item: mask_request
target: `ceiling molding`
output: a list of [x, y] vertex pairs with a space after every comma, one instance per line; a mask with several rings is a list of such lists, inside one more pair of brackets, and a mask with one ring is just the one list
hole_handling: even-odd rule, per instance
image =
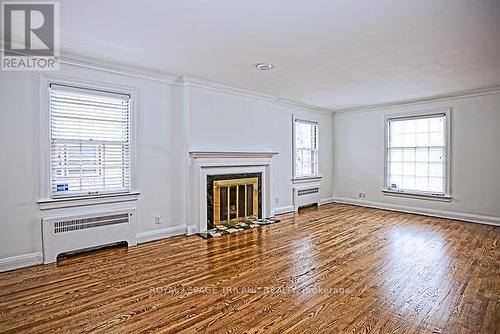
[[[61, 53], [59, 59], [59, 63], [73, 66], [102, 71], [144, 79], [153, 80], [173, 85], [197, 87], [250, 98], [263, 100], [274, 104], [332, 116], [334, 111], [327, 109], [313, 106], [263, 93], [251, 90], [214, 82], [202, 79], [184, 75], [179, 75], [149, 70], [149, 69], [134, 67], [126, 65], [68, 53]], [[1, 52], [4, 47], [0, 47]], [[24, 54], [18, 53], [22, 56]]]
[[[176, 84], [179, 80], [179, 76], [173, 74], [154, 71], [148, 69], [135, 67], [113, 62], [105, 61], [98, 59], [69, 53], [61, 52], [58, 58], [60, 64], [63, 64], [90, 69], [102, 71], [150, 80], [159, 81], [170, 84]], [[9, 51], [22, 56], [29, 56], [29, 55], [21, 51]], [[4, 42], [0, 40], [0, 52], [4, 52]]]
[[333, 111], [328, 109], [313, 106], [295, 101], [277, 97], [272, 95], [259, 92], [247, 89], [232, 86], [213, 82], [188, 76], [182, 76], [180, 79], [185, 86], [197, 87], [216, 91], [233, 95], [237, 95], [270, 102], [274, 104], [303, 110], [311, 112], [320, 113], [325, 115], [332, 116]]
[[395, 109], [410, 106], [454, 100], [479, 96], [496, 94], [500, 93], [500, 85], [492, 86], [447, 94], [436, 96], [402, 101], [378, 104], [347, 109], [333, 110], [334, 116], [339, 116], [354, 113], [376, 111], [382, 109]]
[[[184, 75], [179, 75], [142, 68], [127, 65], [69, 53], [61, 52], [59, 59], [60, 63], [73, 66], [97, 70], [139, 78], [158, 81], [172, 85], [188, 86], [204, 88], [226, 93], [270, 102], [274, 104], [303, 110], [331, 116], [337, 116], [357, 112], [368, 112], [383, 109], [394, 109], [408, 106], [473, 97], [500, 93], [500, 85], [491, 86], [435, 96], [385, 103], [342, 109], [330, 109], [318, 107], [302, 103], [292, 100], [281, 98], [268, 94], [238, 87], [217, 83], [202, 79]], [[3, 44], [0, 44], [0, 51], [3, 51]]]
[[255, 98], [266, 101], [271, 101], [277, 99], [274, 96], [267, 94], [250, 90], [227, 85], [214, 82], [189, 76], [183, 76], [179, 78], [185, 86], [204, 88], [213, 90], [234, 95], [238, 95], [246, 97]]
[[204, 88], [226, 93], [270, 102], [274, 104], [290, 107], [331, 116], [334, 114], [331, 110], [301, 103], [296, 101], [281, 98], [268, 94], [251, 90], [210, 81], [194, 77], [183, 75], [177, 75], [169, 73], [154, 71], [148, 69], [129, 66], [127, 65], [66, 53], [61, 53], [60, 59], [60, 63], [80, 67], [97, 70], [134, 77], [158, 81], [173, 85], [179, 85]]
[[290, 107], [307, 111], [310, 111], [318, 113], [325, 115], [332, 116], [334, 113], [334, 111], [329, 109], [318, 107], [313, 106], [290, 100], [278, 98], [274, 100], [274, 104], [279, 105]]
[[122, 64], [112, 62], [104, 61], [98, 59], [66, 53], [61, 53], [60, 59], [60, 63], [74, 66], [103, 71], [151, 80], [159, 81], [170, 84], [176, 84], [180, 77], [173, 74], [149, 70], [149, 69], [134, 67]]

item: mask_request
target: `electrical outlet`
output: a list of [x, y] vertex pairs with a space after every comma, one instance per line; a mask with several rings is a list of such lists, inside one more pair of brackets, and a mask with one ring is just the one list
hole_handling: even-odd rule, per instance
[[278, 204], [279, 202], [279, 198], [275, 198], [275, 204]]
[[359, 192], [358, 197], [361, 198], [366, 198], [366, 193], [364, 192]]
[[154, 223], [157, 224], [161, 224], [161, 217], [159, 216], [155, 216], [154, 219]]

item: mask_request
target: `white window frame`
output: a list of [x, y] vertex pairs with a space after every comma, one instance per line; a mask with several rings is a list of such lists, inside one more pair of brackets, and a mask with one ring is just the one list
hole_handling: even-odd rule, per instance
[[[292, 134], [292, 181], [297, 182], [305, 180], [317, 180], [321, 179], [320, 170], [320, 129], [318, 121], [309, 120], [302, 118], [297, 118], [294, 116], [292, 116], [293, 127]], [[297, 176], [296, 173], [296, 123], [299, 122], [312, 124], [317, 126], [317, 149], [315, 169], [314, 174], [310, 176]]]
[[[38, 134], [38, 163], [39, 185], [38, 204], [42, 210], [96, 204], [113, 203], [118, 202], [136, 200], [139, 194], [138, 188], [137, 171], [136, 134], [136, 116], [135, 108], [137, 101], [137, 94], [136, 89], [128, 87], [98, 83], [69, 78], [41, 74], [38, 78], [39, 93], [38, 98], [39, 109], [38, 116], [39, 133]], [[126, 95], [130, 95], [130, 178], [130, 190], [127, 192], [84, 195], [54, 196], [51, 191], [50, 162], [50, 122], [49, 89], [52, 84], [113, 93]]]
[[[384, 129], [385, 133], [384, 138], [384, 182], [382, 192], [386, 195], [441, 201], [451, 201], [452, 198], [451, 193], [451, 108], [438, 108], [440, 109], [423, 110], [410, 112], [391, 114], [386, 114], [384, 120]], [[445, 133], [445, 185], [445, 194], [435, 194], [431, 192], [422, 192], [414, 190], [393, 190], [388, 183], [388, 155], [389, 133], [389, 121], [397, 119], [412, 119], [430, 117], [434, 115], [444, 115], [445, 115], [444, 129]]]

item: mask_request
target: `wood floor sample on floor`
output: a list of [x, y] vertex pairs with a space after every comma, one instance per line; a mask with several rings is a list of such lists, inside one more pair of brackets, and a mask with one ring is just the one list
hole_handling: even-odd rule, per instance
[[179, 236], [133, 247], [108, 250], [67, 259], [58, 264], [36, 266], [0, 274], [0, 332], [79, 332], [126, 333], [147, 331], [151, 332], [276, 333], [368, 333], [406, 332], [425, 333], [494, 333], [499, 331], [500, 303], [500, 275], [498, 243], [500, 228], [496, 227], [338, 204], [332, 204], [298, 214], [281, 215], [282, 223], [207, 240], [194, 236]]

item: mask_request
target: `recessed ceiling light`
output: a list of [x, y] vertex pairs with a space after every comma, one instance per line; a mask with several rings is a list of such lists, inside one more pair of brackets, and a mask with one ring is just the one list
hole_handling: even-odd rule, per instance
[[256, 64], [255, 66], [258, 70], [262, 70], [265, 71], [273, 69], [274, 66], [272, 64], [264, 63], [258, 63], [260, 64]]

